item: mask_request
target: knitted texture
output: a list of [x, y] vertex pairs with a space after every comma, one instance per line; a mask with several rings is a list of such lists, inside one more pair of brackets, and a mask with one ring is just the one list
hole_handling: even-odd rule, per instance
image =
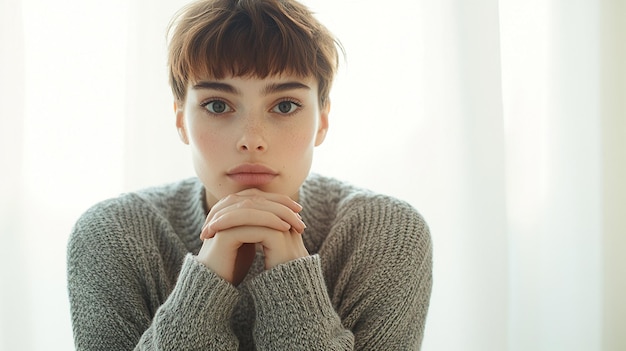
[[408, 203], [360, 189], [330, 178], [311, 174], [300, 189], [301, 216], [308, 227], [302, 237], [310, 256], [288, 262], [265, 272], [262, 252], [258, 252], [247, 276], [236, 288], [194, 259], [201, 246], [199, 234], [207, 212], [204, 203], [204, 188], [196, 178], [128, 194], [99, 203], [83, 214], [74, 227], [68, 246], [68, 286], [76, 350], [417, 350], [421, 345], [432, 285], [432, 249], [428, 228], [420, 215]]

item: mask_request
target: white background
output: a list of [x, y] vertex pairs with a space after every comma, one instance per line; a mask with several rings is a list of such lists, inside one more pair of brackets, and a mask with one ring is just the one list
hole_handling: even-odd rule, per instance
[[[626, 313], [622, 298], [626, 292], [625, 231], [626, 167], [626, 98], [624, 2], [571, 0], [442, 0], [434, 1], [308, 0], [308, 4], [344, 44], [347, 53], [332, 93], [331, 130], [325, 143], [318, 150], [313, 170], [410, 201], [430, 224], [434, 245], [434, 285], [423, 350], [617, 350], [626, 348]], [[67, 350], [73, 348], [65, 276], [65, 248], [71, 227], [79, 215], [95, 202], [121, 193], [194, 175], [187, 149], [177, 138], [166, 70], [165, 29], [171, 17], [186, 1], [0, 0], [0, 138], [2, 170], [0, 188], [0, 350]]]

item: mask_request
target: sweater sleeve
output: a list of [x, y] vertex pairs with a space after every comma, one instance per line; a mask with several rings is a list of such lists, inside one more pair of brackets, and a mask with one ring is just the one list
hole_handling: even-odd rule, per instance
[[230, 327], [230, 317], [238, 296], [237, 290], [197, 261], [189, 254], [185, 260], [181, 273], [172, 293], [165, 302], [158, 310], [150, 326], [143, 334], [140, 341], [135, 350], [173, 350], [186, 349], [237, 350], [238, 342]]
[[[323, 258], [323, 268], [331, 287], [331, 299], [344, 325], [355, 334], [355, 350], [419, 350], [423, 337], [432, 286], [432, 245], [428, 227], [417, 211], [408, 204], [396, 199], [383, 196], [363, 196], [352, 199], [345, 204], [343, 213], [330, 234], [333, 239], [319, 251]], [[337, 244], [330, 245], [331, 241]]]
[[351, 332], [343, 327], [340, 319], [333, 307], [328, 295], [320, 264], [320, 259], [318, 255], [313, 255], [279, 265], [271, 270], [263, 272], [248, 283], [251, 294], [254, 300], [257, 313], [254, 331], [255, 344], [259, 350], [353, 350], [354, 337]]
[[[199, 263], [189, 253], [184, 259], [180, 273], [170, 294], [155, 287], [164, 284], [158, 279], [166, 279], [161, 275], [154, 273], [155, 252], [144, 247], [145, 243], [129, 234], [133, 227], [126, 218], [132, 210], [125, 208], [116, 212], [100, 207], [85, 214], [76, 224], [68, 245], [68, 286], [76, 350], [159, 350], [192, 349], [237, 350], [238, 342], [229, 325], [230, 314], [239, 296], [238, 291]], [[159, 308], [159, 301], [165, 301]]]
[[409, 204], [387, 197], [362, 196], [351, 199], [345, 203], [318, 254], [283, 264], [261, 274], [248, 282], [257, 312], [254, 333], [255, 342], [259, 350], [418, 350], [421, 346], [432, 285], [432, 250], [429, 231], [421, 216]]

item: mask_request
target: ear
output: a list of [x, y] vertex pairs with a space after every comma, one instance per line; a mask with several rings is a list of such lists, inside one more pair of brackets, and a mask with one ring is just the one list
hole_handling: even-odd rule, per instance
[[180, 138], [182, 142], [188, 145], [189, 141], [185, 124], [184, 111], [183, 107], [183, 103], [179, 101], [174, 101], [174, 109], [176, 117], [176, 125], [178, 132]]
[[320, 114], [320, 118], [317, 132], [315, 140], [315, 146], [320, 146], [325, 139], [329, 126], [329, 122], [328, 118], [330, 110], [330, 99], [327, 99], [326, 103], [321, 109]]

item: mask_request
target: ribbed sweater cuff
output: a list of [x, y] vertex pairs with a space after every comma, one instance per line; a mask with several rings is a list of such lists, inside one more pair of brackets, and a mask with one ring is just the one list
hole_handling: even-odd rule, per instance
[[188, 254], [185, 258], [177, 283], [169, 298], [169, 299], [177, 302], [172, 305], [179, 306], [183, 306], [186, 313], [185, 319], [193, 321], [210, 321], [213, 326], [221, 324], [228, 327], [232, 312], [236, 304], [240, 294], [236, 288], [218, 276], [195, 259], [193, 255]]
[[273, 321], [280, 324], [285, 323], [293, 323], [310, 322], [338, 318], [329, 298], [322, 272], [320, 259], [318, 255], [312, 255], [279, 265], [268, 271], [264, 272], [249, 282], [250, 290], [255, 302], [258, 318], [266, 322]]

